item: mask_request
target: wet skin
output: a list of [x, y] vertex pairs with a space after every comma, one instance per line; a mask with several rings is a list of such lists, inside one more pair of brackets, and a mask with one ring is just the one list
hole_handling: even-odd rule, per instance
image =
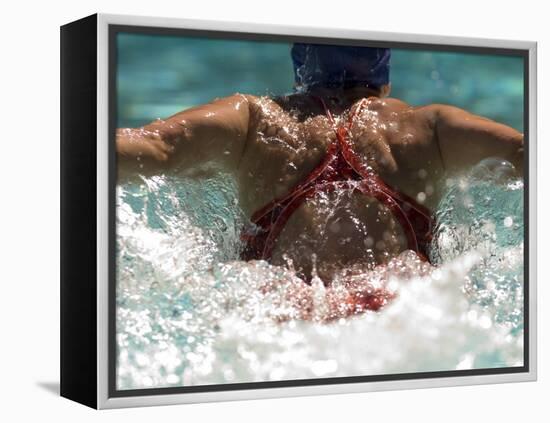
[[[275, 98], [236, 94], [182, 112], [163, 120], [157, 120], [141, 128], [126, 128], [117, 130], [117, 150], [121, 172], [155, 173], [177, 168], [199, 173], [208, 169], [222, 169], [233, 174], [237, 180], [241, 206], [249, 217], [262, 206], [288, 193], [321, 162], [329, 145], [335, 138], [334, 129], [319, 101], [309, 96], [298, 94]], [[355, 151], [388, 185], [412, 197], [432, 209], [437, 205], [446, 178], [455, 172], [467, 169], [487, 157], [497, 156], [510, 161], [521, 171], [523, 159], [523, 135], [511, 128], [451, 106], [436, 104], [420, 107], [412, 107], [397, 99], [376, 97], [368, 89], [339, 92], [318, 89], [314, 94], [322, 96], [338, 124], [345, 122], [364, 97], [366, 104], [356, 116], [350, 133]], [[293, 214], [276, 242], [272, 259], [273, 264], [293, 263], [294, 268], [310, 276], [315, 261], [319, 276], [327, 284], [347, 267], [361, 265], [369, 267], [386, 262], [406, 248], [406, 239], [400, 225], [386, 208], [375, 200], [357, 193], [343, 192], [320, 195], [306, 202]]]

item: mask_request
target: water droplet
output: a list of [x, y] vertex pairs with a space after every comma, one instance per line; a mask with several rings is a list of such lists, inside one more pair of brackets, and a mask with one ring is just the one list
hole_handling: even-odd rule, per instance
[[422, 204], [423, 203], [425, 202], [426, 198], [426, 193], [422, 192], [419, 192], [416, 197], [417, 201]]
[[425, 188], [425, 192], [427, 196], [431, 196], [433, 194], [434, 190], [433, 185], [431, 184], [427, 184]]

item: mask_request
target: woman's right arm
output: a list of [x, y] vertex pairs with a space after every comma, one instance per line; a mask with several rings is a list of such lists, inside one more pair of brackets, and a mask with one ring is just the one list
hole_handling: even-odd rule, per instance
[[116, 148], [120, 166], [154, 171], [174, 167], [186, 168], [199, 164], [215, 161], [229, 168], [237, 166], [245, 146], [248, 132], [250, 113], [249, 102], [255, 99], [251, 96], [237, 94], [216, 100], [209, 103], [182, 111], [164, 120], [158, 119], [140, 128], [118, 128], [116, 135]]

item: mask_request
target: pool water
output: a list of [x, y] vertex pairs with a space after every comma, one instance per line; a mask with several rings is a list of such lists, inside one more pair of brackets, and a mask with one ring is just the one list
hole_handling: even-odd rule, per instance
[[[261, 261], [247, 263], [238, 260], [240, 231], [246, 222], [236, 202], [236, 190], [230, 179], [222, 175], [199, 181], [164, 175], [120, 185], [117, 192], [117, 303], [118, 389], [259, 381], [304, 378], [397, 373], [510, 366], [521, 366], [523, 358], [523, 191], [521, 181], [511, 177], [500, 181], [481, 179], [469, 174], [452, 180], [438, 210], [439, 223], [432, 249], [432, 258], [439, 266], [428, 267], [409, 252], [396, 259], [394, 267], [380, 269], [370, 276], [382, 280], [395, 290], [397, 297], [381, 310], [326, 323], [323, 318], [326, 309], [321, 285], [314, 312], [320, 318], [309, 321], [300, 320], [285, 299], [285, 292], [301, 282], [288, 271]], [[261, 289], [267, 281], [277, 281], [276, 288], [266, 293]], [[494, 202], [501, 206], [494, 211]]]
[[[117, 41], [118, 48], [117, 79], [118, 127], [132, 127], [142, 125], [158, 117], [163, 118], [187, 108], [238, 92], [259, 95], [280, 95], [292, 91], [294, 80], [290, 51], [291, 45], [287, 43], [218, 40], [214, 39], [130, 34], [119, 34]], [[523, 131], [523, 59], [519, 57], [414, 50], [392, 49], [390, 80], [392, 85], [391, 95], [416, 106], [434, 103], [450, 104], [501, 122]]]
[[[117, 290], [116, 305], [117, 345], [117, 388], [127, 389], [431, 371], [523, 366], [523, 184], [506, 162], [489, 158], [467, 173], [446, 180], [446, 192], [436, 211], [438, 223], [430, 253], [434, 268], [419, 261], [412, 252], [405, 252], [385, 267], [365, 271], [365, 276], [391, 289], [397, 296], [379, 312], [367, 312], [350, 318], [327, 321], [322, 283], [315, 285], [313, 319], [305, 322], [287, 297], [301, 283], [289, 270], [260, 261], [246, 263], [239, 260], [241, 229], [248, 223], [238, 204], [235, 183], [228, 175], [218, 174], [196, 179], [173, 173], [122, 181], [117, 185]], [[293, 86], [288, 44], [213, 41], [136, 35], [119, 35], [118, 126], [135, 126], [235, 91], [280, 94]], [[517, 58], [402, 51], [393, 52], [392, 78], [394, 95], [413, 104], [446, 101], [522, 129], [522, 64]], [[266, 67], [264, 73], [249, 64], [253, 61]]]

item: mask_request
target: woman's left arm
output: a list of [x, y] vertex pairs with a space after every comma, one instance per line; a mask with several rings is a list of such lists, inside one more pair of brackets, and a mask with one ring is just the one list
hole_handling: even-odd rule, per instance
[[433, 130], [433, 141], [437, 143], [441, 152], [446, 170], [457, 170], [474, 165], [484, 158], [493, 157], [500, 157], [512, 163], [520, 173], [523, 169], [523, 134], [508, 126], [449, 105], [435, 104], [415, 109], [415, 113], [428, 121], [429, 125]]

